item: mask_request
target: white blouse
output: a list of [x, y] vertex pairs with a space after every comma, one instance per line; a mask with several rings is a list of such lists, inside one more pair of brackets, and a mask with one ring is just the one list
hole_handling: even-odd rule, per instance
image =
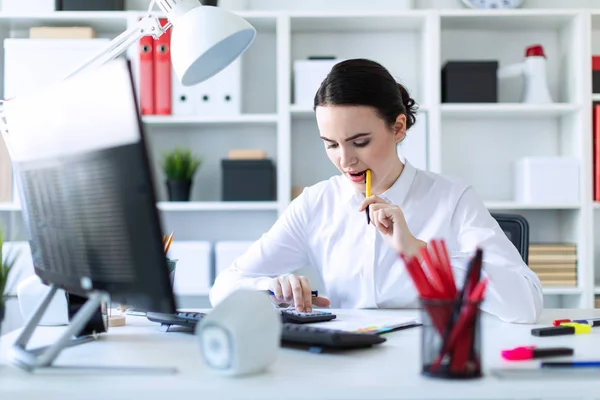
[[[341, 174], [305, 189], [290, 205], [273, 226], [227, 269], [218, 276], [209, 294], [213, 307], [237, 288], [267, 289], [271, 278], [309, 265], [315, 268], [321, 277], [332, 308], [388, 308], [419, 307], [417, 292], [398, 254], [386, 244], [374, 226], [367, 224], [365, 213], [357, 211], [365, 197]], [[536, 322], [543, 308], [542, 284], [536, 275], [523, 261], [518, 252], [470, 186], [444, 176], [415, 168], [404, 159], [405, 167], [396, 182], [379, 197], [390, 203], [401, 207], [411, 233], [417, 238], [426, 242], [442, 238], [446, 241], [457, 286], [461, 287], [469, 260], [479, 245], [483, 250], [483, 275], [490, 278], [481, 309], [509, 322], [532, 323]]]

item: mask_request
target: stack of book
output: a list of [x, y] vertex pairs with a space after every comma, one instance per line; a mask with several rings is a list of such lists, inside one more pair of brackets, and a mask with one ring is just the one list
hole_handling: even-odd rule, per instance
[[554, 244], [531, 244], [529, 247], [529, 266], [538, 276], [543, 286], [577, 286], [577, 252], [576, 245], [564, 243], [558, 243]]
[[595, 297], [595, 308], [600, 308], [600, 297]]

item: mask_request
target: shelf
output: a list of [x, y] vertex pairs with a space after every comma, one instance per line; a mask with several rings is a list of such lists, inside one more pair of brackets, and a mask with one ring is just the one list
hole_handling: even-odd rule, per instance
[[276, 12], [266, 11], [234, 11], [234, 13], [242, 17], [249, 23], [259, 32], [270, 32], [275, 33], [277, 29], [277, 16], [280, 15]]
[[20, 206], [14, 203], [8, 202], [0, 202], [0, 212], [3, 211], [19, 211], [21, 210]]
[[593, 93], [591, 98], [593, 102], [594, 101], [600, 101], [600, 93]]
[[593, 205], [594, 209], [600, 210], [600, 202], [594, 202]]
[[214, 124], [272, 124], [277, 122], [278, 118], [277, 114], [239, 114], [241, 115], [191, 116], [151, 115], [143, 116], [142, 120], [147, 125], [157, 126], [174, 125], [191, 125]]
[[555, 30], [562, 28], [571, 21], [578, 15], [578, 10], [538, 9], [504, 10], [444, 10], [440, 11], [442, 29], [479, 30], [493, 30], [508, 31], [521, 30], [525, 31], [554, 29]]
[[485, 201], [485, 205], [488, 209], [493, 210], [577, 210], [582, 206], [578, 203], [550, 203], [546, 204], [542, 203], [530, 203], [532, 204], [507, 201]]
[[[299, 106], [295, 104], [290, 104], [290, 112], [293, 118], [299, 118], [314, 117], [315, 113], [311, 107]], [[419, 105], [418, 107], [417, 114], [423, 112], [428, 112], [428, 105]]]
[[262, 211], [276, 211], [278, 208], [278, 203], [274, 201], [272, 202], [159, 202], [157, 205], [158, 209], [162, 211]]
[[6, 25], [11, 29], [27, 29], [33, 26], [59, 26], [84, 23], [98, 31], [123, 31], [126, 29], [128, 17], [140, 13], [133, 13], [129, 11], [57, 11], [57, 12], [33, 14], [0, 13], [0, 25]]
[[594, 289], [594, 294], [596, 295], [600, 295], [600, 286], [596, 285]]
[[[278, 208], [278, 203], [274, 201], [272, 202], [157, 202], [157, 208], [162, 211], [276, 211]], [[0, 203], [0, 212], [5, 211], [21, 211], [21, 207], [12, 203]]]
[[315, 33], [316, 32], [383, 32], [418, 31], [422, 29], [425, 23], [427, 15], [431, 14], [427, 11], [408, 11], [403, 10], [395, 11], [372, 11], [358, 10], [345, 12], [320, 10], [318, 11], [310, 11], [286, 12], [291, 18], [291, 27], [292, 33], [297, 32]]
[[584, 291], [580, 288], [576, 287], [562, 287], [559, 286], [555, 287], [544, 287], [542, 288], [543, 294], [548, 295], [576, 295], [584, 293], [582, 292]]
[[[84, 22], [99, 31], [124, 31], [129, 18], [141, 18], [148, 13], [144, 10], [132, 10], [130, 11], [60, 11], [45, 13], [30, 13], [26, 14], [18, 13], [4, 13], [0, 12], [0, 25], [6, 24], [12, 29], [27, 29], [32, 26], [58, 26]], [[259, 31], [275, 31], [278, 13], [274, 12], [252, 11], [235, 11], [233, 12], [243, 17]], [[161, 17], [165, 16], [156, 8], [152, 14]]]
[[310, 117], [314, 117], [315, 115], [315, 111], [313, 111], [312, 107], [299, 106], [294, 104], [290, 105], [290, 112], [293, 118], [294, 117], [305, 118]]
[[481, 118], [496, 117], [494, 118], [507, 117], [516, 118], [520, 117], [524, 118], [561, 116], [578, 111], [580, 107], [574, 104], [557, 103], [553, 104], [538, 104], [506, 103], [478, 104], [473, 103], [451, 104], [446, 103], [441, 105], [442, 117], [476, 119]]

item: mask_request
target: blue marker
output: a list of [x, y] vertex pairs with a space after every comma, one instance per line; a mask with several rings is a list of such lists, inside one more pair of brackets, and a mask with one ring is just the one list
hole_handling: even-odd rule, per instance
[[600, 319], [582, 319], [580, 320], [573, 320], [573, 322], [585, 324], [587, 324], [593, 327], [595, 327], [600, 326]]
[[596, 368], [600, 367], [600, 361], [568, 361], [564, 362], [542, 362], [541, 365], [542, 368], [551, 368], [572, 367], [596, 367]]

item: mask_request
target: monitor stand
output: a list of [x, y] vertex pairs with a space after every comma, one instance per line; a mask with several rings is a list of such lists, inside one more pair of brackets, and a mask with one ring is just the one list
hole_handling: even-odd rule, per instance
[[176, 368], [162, 367], [116, 367], [76, 366], [57, 366], [53, 364], [60, 353], [66, 348], [89, 342], [95, 339], [95, 335], [78, 338], [74, 338], [86, 325], [103, 302], [108, 302], [110, 298], [107, 293], [100, 291], [91, 291], [88, 295], [88, 299], [74, 316], [66, 329], [55, 342], [48, 346], [31, 349], [26, 349], [29, 342], [58, 289], [57, 285], [50, 285], [50, 289], [29, 319], [26, 323], [9, 352], [8, 359], [11, 363], [29, 372], [37, 372], [52, 369], [52, 372], [70, 370], [81, 372], [85, 371], [121, 373], [149, 373], [172, 374], [177, 372]]

